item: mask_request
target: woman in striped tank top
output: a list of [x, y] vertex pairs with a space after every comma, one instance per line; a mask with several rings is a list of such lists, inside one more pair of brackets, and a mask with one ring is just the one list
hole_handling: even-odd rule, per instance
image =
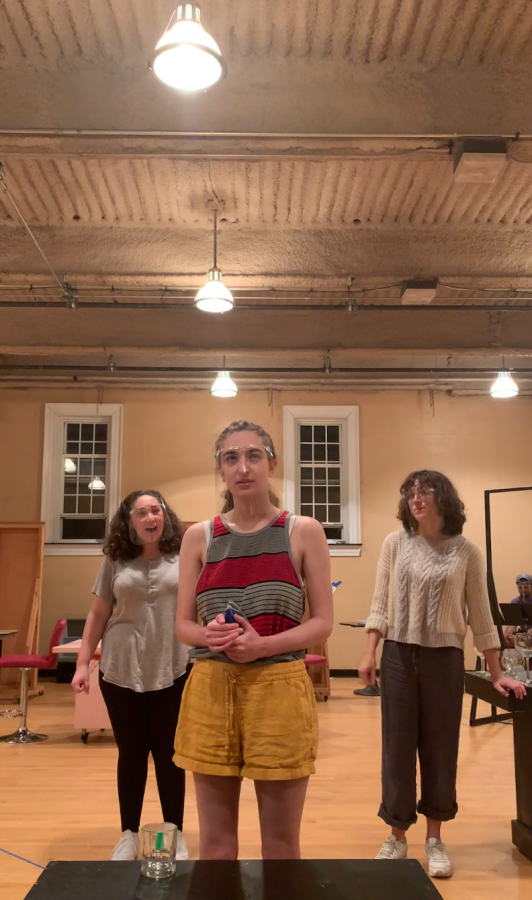
[[[238, 809], [242, 776], [254, 779], [258, 802], [263, 858], [300, 858], [299, 833], [309, 774], [313, 774], [317, 745], [317, 719], [314, 693], [303, 662], [305, 648], [326, 639], [332, 630], [333, 616], [329, 551], [322, 526], [314, 519], [292, 515], [277, 508], [267, 482], [277, 465], [272, 439], [260, 426], [240, 420], [227, 427], [216, 442], [216, 467], [226, 486], [224, 512], [211, 522], [194, 524], [185, 534], [181, 550], [177, 634], [180, 640], [191, 646], [195, 665], [184, 692], [176, 738], [174, 763], [194, 773], [200, 828], [200, 859], [236, 859], [238, 855]], [[234, 622], [227, 622], [227, 608], [234, 610]], [[310, 615], [302, 622], [306, 596]]]

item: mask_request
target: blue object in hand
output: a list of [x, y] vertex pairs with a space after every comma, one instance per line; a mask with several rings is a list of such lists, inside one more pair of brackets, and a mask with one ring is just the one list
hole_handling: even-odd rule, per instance
[[235, 614], [240, 615], [239, 611], [228, 607], [225, 611], [225, 622], [229, 624], [238, 624], [235, 618]]

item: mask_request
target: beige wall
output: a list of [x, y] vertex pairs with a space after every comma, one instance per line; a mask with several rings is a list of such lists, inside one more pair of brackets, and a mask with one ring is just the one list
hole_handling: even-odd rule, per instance
[[[398, 485], [410, 469], [421, 467], [441, 469], [455, 481], [469, 512], [465, 534], [484, 550], [483, 489], [532, 484], [532, 400], [525, 398], [497, 402], [488, 397], [453, 397], [437, 394], [433, 411], [426, 393], [346, 393], [275, 392], [273, 411], [268, 407], [266, 392], [245, 392], [233, 400], [217, 400], [202, 392], [106, 390], [104, 401], [124, 403], [122, 495], [136, 488], [158, 487], [185, 521], [206, 518], [214, 514], [221, 485], [214, 482], [212, 453], [215, 437], [232, 419], [244, 417], [260, 422], [271, 433], [281, 457], [283, 404], [357, 404], [360, 408], [360, 441], [363, 550], [361, 557], [332, 559], [332, 579], [344, 582], [335, 595], [336, 625], [329, 644], [331, 665], [335, 668], [355, 668], [363, 647], [363, 633], [339, 626], [340, 621], [364, 617], [368, 612], [381, 542], [385, 535], [398, 527], [395, 517]], [[30, 390], [0, 390], [0, 521], [39, 520], [40, 506], [44, 402], [95, 402], [95, 390]], [[532, 569], [530, 534], [532, 495], [526, 494], [494, 498], [495, 575], [501, 601], [515, 595], [515, 574]], [[90, 589], [99, 565], [98, 557], [45, 558], [42, 628], [42, 648], [46, 645], [53, 624], [60, 615], [85, 615], [91, 600]], [[282, 489], [282, 464], [273, 486]]]

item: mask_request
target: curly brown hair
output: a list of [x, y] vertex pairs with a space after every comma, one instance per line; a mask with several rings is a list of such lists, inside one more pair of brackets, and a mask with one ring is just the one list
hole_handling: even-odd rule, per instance
[[[272, 459], [277, 459], [275, 449], [272, 438], [266, 430], [261, 426], [249, 421], [243, 420], [238, 420], [233, 422], [222, 431], [217, 440], [215, 446], [215, 457], [217, 461], [217, 467], [220, 468], [218, 457], [223, 441], [232, 434], [244, 431], [248, 431], [256, 434], [261, 438], [264, 445], [270, 449]], [[227, 489], [222, 492], [222, 498], [224, 502], [222, 510], [222, 515], [234, 509], [234, 501], [232, 493]], [[269, 487], [269, 497], [271, 504], [279, 508], [279, 499], [271, 487]]]
[[158, 543], [160, 551], [164, 554], [178, 554], [181, 545], [184, 529], [174, 512], [158, 491], [149, 489], [135, 491], [129, 494], [123, 501], [111, 521], [108, 535], [103, 548], [103, 552], [115, 561], [119, 560], [123, 561], [138, 558], [142, 553], [142, 546], [133, 542], [130, 537], [130, 516], [133, 505], [140, 496], [149, 495], [159, 500], [168, 515], [172, 528], [172, 535], [168, 538], [161, 538]]
[[417, 533], [418, 523], [411, 514], [407, 498], [407, 494], [413, 487], [417, 483], [421, 489], [427, 488], [433, 491], [437, 508], [443, 519], [442, 533], [451, 536], [462, 534], [463, 529], [466, 519], [464, 503], [460, 499], [457, 490], [449, 479], [439, 471], [425, 470], [419, 470], [411, 473], [403, 482], [400, 489], [401, 497], [397, 517], [402, 523], [405, 530], [411, 534]]

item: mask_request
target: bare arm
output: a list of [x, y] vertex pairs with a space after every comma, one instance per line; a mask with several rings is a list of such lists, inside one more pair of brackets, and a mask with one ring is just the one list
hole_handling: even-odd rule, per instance
[[74, 691], [88, 693], [89, 687], [89, 674], [88, 667], [98, 644], [102, 637], [112, 612], [112, 604], [99, 596], [95, 596], [84, 627], [80, 652], [77, 661], [76, 672], [72, 681]]
[[196, 585], [201, 572], [206, 551], [206, 544], [203, 523], [196, 523], [187, 530], [183, 538], [180, 553], [179, 582], [176, 621], [176, 636], [182, 643], [194, 647], [206, 647], [221, 653], [242, 630], [238, 625], [221, 623], [215, 620], [206, 627], [199, 624], [198, 619], [196, 596]]
[[246, 620], [237, 616], [244, 632], [226, 652], [229, 657], [238, 662], [250, 662], [256, 659], [301, 650], [327, 639], [332, 630], [334, 622], [329, 548], [322, 525], [316, 520], [306, 517], [298, 517], [293, 532], [293, 540], [301, 551], [302, 571], [306, 586], [310, 615], [305, 622], [282, 633], [269, 636], [260, 636]]

